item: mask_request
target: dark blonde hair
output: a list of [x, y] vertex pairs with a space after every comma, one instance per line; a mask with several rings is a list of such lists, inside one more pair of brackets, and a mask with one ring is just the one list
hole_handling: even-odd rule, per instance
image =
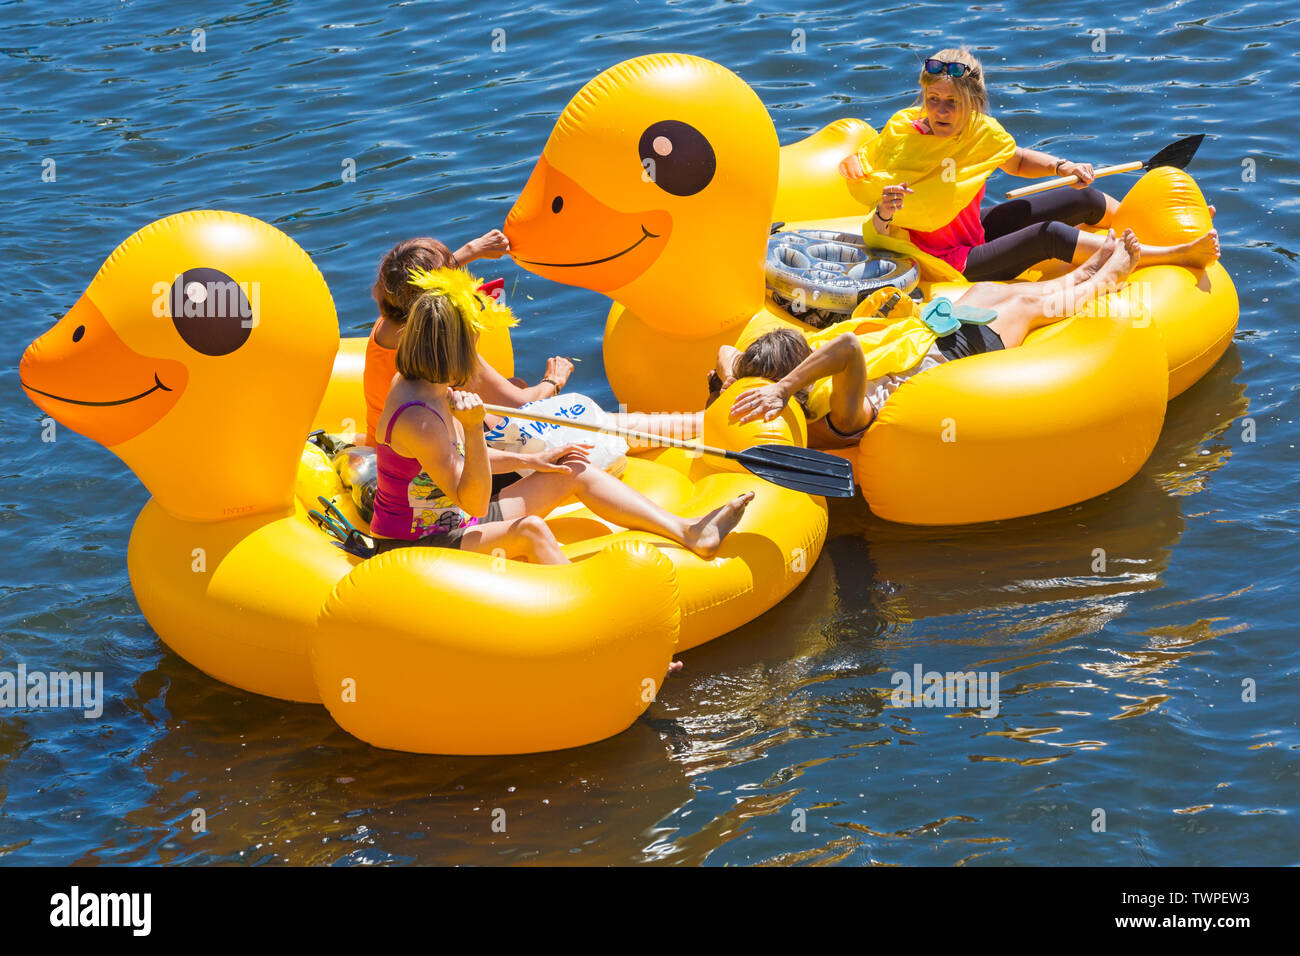
[[930, 57], [947, 63], [955, 62], [964, 64], [969, 70], [961, 77], [950, 77], [946, 71], [937, 75], [929, 74], [922, 63], [920, 78], [921, 91], [917, 105], [924, 105], [924, 97], [930, 86], [944, 79], [951, 79], [956, 97], [964, 110], [963, 125], [974, 115], [986, 114], [988, 110], [988, 95], [981, 63], [965, 46], [941, 50]]
[[422, 291], [409, 283], [409, 275], [412, 270], [435, 271], [453, 264], [453, 254], [444, 243], [428, 236], [404, 240], [393, 247], [381, 260], [371, 293], [379, 308], [380, 313], [384, 318], [397, 324], [405, 323], [412, 305]]
[[[736, 378], [757, 377], [777, 381], [792, 371], [813, 352], [803, 335], [794, 329], [782, 328], [764, 334], [751, 343], [737, 359], [733, 368]], [[808, 389], [802, 389], [793, 396], [807, 416]]]
[[410, 307], [396, 352], [396, 369], [404, 378], [461, 387], [468, 382], [476, 367], [477, 359], [476, 345], [478, 334], [469, 318], [445, 295], [419, 291]]

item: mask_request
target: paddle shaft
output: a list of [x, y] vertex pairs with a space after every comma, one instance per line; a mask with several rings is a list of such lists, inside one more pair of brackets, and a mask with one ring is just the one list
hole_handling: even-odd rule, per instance
[[646, 444], [654, 445], [658, 444], [735, 459], [737, 455], [730, 451], [692, 442], [619, 427], [611, 425], [602, 426], [526, 410], [484, 403], [483, 407], [487, 412], [505, 417], [515, 417], [600, 433], [610, 434], [626, 438], [632, 438]]
[[[1012, 199], [1041, 192], [1062, 186], [1071, 185], [1079, 181], [1076, 175], [1055, 178], [1031, 185], [1011, 190], [1006, 193], [1006, 199]], [[1105, 167], [1095, 170], [1095, 177], [1099, 177], [1142, 169], [1145, 164], [1139, 160], [1128, 163]]]
[[[609, 425], [601, 426], [544, 414], [484, 403], [485, 411], [508, 417], [512, 416], [590, 431], [637, 439], [651, 445], [658, 443], [694, 452], [724, 457], [738, 462], [754, 475], [781, 486], [812, 494], [851, 498], [855, 494], [851, 466], [847, 461], [828, 454], [793, 446], [773, 445], [760, 446], [738, 452]], [[791, 455], [796, 456], [794, 460], [783, 460]], [[842, 468], [843, 474], [836, 473]]]

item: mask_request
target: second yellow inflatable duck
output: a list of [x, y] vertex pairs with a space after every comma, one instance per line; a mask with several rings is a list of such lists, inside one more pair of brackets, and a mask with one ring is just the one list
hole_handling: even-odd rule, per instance
[[[516, 262], [541, 276], [603, 292], [613, 299], [603, 338], [606, 369], [616, 395], [632, 409], [674, 411], [701, 408], [706, 398], [706, 375], [721, 344], [744, 346], [764, 332], [782, 325], [813, 333], [765, 296], [763, 265], [771, 223], [861, 232], [864, 213], [836, 166], [874, 131], [859, 120], [840, 120], [801, 142], [779, 149], [773, 124], [758, 96], [739, 77], [716, 63], [684, 54], [655, 54], [621, 62], [585, 84], [563, 111], [505, 225]], [[874, 512], [891, 520], [922, 524], [966, 523], [1021, 516], [1071, 504], [1113, 489], [1136, 474], [1159, 438], [1167, 398], [1185, 388], [1211, 366], [1229, 344], [1237, 313], [1236, 293], [1221, 265], [1200, 273], [1164, 266], [1137, 271], [1121, 294], [1030, 336], [1022, 348], [945, 363], [912, 378], [898, 390], [851, 457], [859, 483]], [[1157, 169], [1137, 184], [1115, 217], [1115, 226], [1133, 225], [1151, 241], [1175, 241], [1164, 234], [1208, 223], [1204, 201], [1190, 177], [1178, 170]], [[1130, 313], [1131, 288], [1147, 293], [1140, 316]], [[938, 286], [926, 292], [951, 295], [959, 288]]]

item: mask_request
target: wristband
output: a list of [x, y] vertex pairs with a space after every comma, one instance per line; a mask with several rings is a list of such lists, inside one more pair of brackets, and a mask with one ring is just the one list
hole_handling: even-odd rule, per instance
[[551, 384], [555, 390], [554, 394], [558, 395], [561, 390], [560, 384], [554, 380], [548, 377], [544, 377], [541, 382]]
[[875, 216], [882, 221], [887, 223], [892, 222], [892, 216], [887, 219], [880, 214], [879, 206], [877, 206], [875, 212]]
[[1063, 159], [1059, 159], [1055, 164], [1054, 169], [1054, 174], [1058, 176], [1060, 175], [1060, 166], [1067, 161]]

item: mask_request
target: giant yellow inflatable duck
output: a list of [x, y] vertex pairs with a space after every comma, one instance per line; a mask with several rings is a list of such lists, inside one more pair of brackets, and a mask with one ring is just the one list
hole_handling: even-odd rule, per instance
[[[304, 438], [315, 421], [364, 420], [359, 368], [340, 347], [334, 306], [326, 284], [306, 253], [283, 233], [258, 220], [225, 211], [176, 214], [140, 230], [116, 248], [67, 315], [27, 349], [20, 364], [20, 382], [31, 399], [54, 419], [115, 451], [153, 495], [132, 529], [127, 564], [138, 603], [154, 630], [180, 655], [215, 678], [254, 692], [296, 701], [322, 702], [342, 727], [379, 747], [446, 754], [530, 752], [584, 744], [623, 731], [650, 704], [675, 648], [699, 644], [765, 611], [798, 584], [819, 554], [826, 530], [825, 502], [669, 451], [628, 462], [628, 479], [682, 513], [704, 512], [747, 489], [758, 496], [717, 557], [709, 562], [651, 535], [618, 531], [572, 505], [554, 523], [574, 564], [544, 567], [447, 549], [403, 549], [362, 561], [343, 551], [312, 524], [294, 491], [320, 482], [300, 469]], [[746, 434], [713, 415], [706, 430], [712, 442], [732, 446], [801, 439], [793, 415]]]
[[[864, 211], [834, 166], [875, 131], [861, 121], [843, 120], [780, 151], [773, 126], [759, 98], [739, 77], [715, 63], [688, 55], [658, 54], [622, 62], [589, 81], [563, 111], [505, 225], [516, 263], [545, 277], [603, 292], [614, 300], [605, 328], [604, 351], [608, 376], [618, 397], [636, 410], [698, 409], [705, 398], [705, 375], [722, 343], [742, 346], [782, 324], [813, 333], [764, 295], [765, 241], [774, 217], [792, 228], [861, 229]], [[1227, 347], [1237, 318], [1237, 295], [1218, 264], [1201, 273], [1165, 266], [1137, 270], [1126, 287], [1091, 311], [1038, 331], [1021, 348], [947, 363], [912, 378], [895, 394], [852, 457], [865, 498], [879, 516], [916, 525], [980, 522], [1051, 510], [1103, 493], [1131, 478], [1152, 450], [1163, 423], [1166, 401], [1204, 373]], [[1209, 227], [1204, 201], [1189, 176], [1177, 170], [1157, 169], [1137, 183], [1114, 220], [1117, 228], [1133, 224], [1147, 242], [1172, 242], [1170, 235]], [[960, 284], [927, 286], [927, 294], [952, 294]]]

